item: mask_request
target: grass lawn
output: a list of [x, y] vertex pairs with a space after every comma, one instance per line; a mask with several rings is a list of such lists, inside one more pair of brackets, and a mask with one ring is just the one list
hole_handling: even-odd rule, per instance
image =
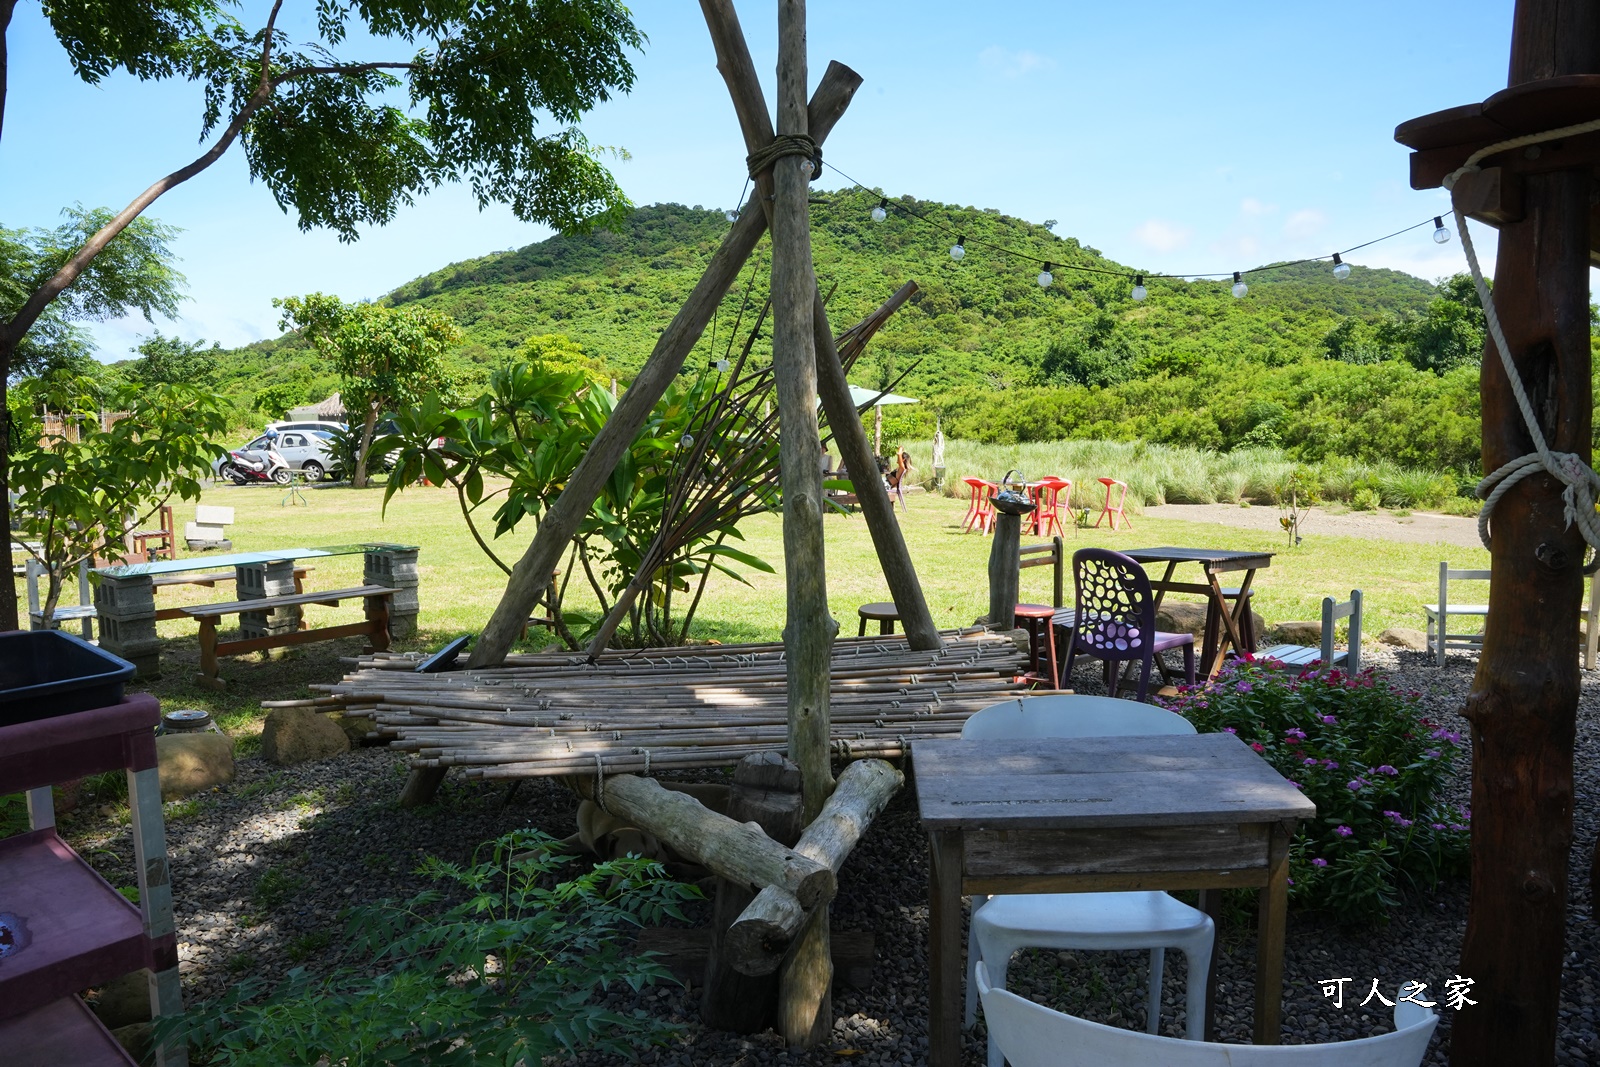
[[[270, 487], [221, 487], [208, 489], [203, 502], [236, 508], [232, 537], [236, 551], [382, 541], [420, 545], [421, 632], [404, 647], [429, 647], [480, 628], [498, 601], [505, 579], [468, 536], [449, 490], [414, 487], [395, 497], [385, 516], [381, 490], [310, 489], [307, 507], [281, 507], [281, 492]], [[1256, 609], [1269, 621], [1319, 618], [1321, 597], [1360, 588], [1366, 593], [1366, 631], [1373, 636], [1388, 626], [1422, 627], [1421, 604], [1435, 594], [1440, 559], [1470, 567], [1488, 566], [1483, 550], [1306, 534], [1302, 545], [1289, 551], [1281, 537], [1209, 524], [1139, 517], [1132, 531], [1090, 530], [1068, 537], [1068, 546], [1148, 547], [1159, 545], [1277, 551], [1272, 566], [1256, 575]], [[191, 684], [198, 657], [193, 623], [162, 622], [164, 676], [150, 686], [167, 707], [205, 707], [232, 732], [252, 734], [260, 700], [308, 696], [307, 683], [334, 680], [345, 670], [338, 657], [355, 654], [357, 639], [306, 646], [280, 661], [260, 662], [255, 655], [222, 662], [229, 691], [218, 695]], [[966, 625], [986, 611], [989, 538], [959, 531], [966, 502], [917, 492], [900, 519], [935, 619], [940, 626]], [[691, 635], [725, 642], [779, 639], [783, 623], [784, 593], [780, 518], [765, 514], [745, 523], [745, 548], [774, 565], [776, 574], [750, 573], [748, 586], [719, 575], [712, 578]], [[833, 515], [827, 519], [829, 598], [842, 633], [855, 633], [857, 604], [890, 599], [861, 517]], [[309, 587], [326, 589], [361, 584], [361, 556], [316, 560]], [[1046, 603], [1051, 594], [1050, 568], [1032, 568], [1022, 573], [1022, 598]], [[220, 600], [219, 590], [180, 586], [158, 594], [162, 605]], [[309, 608], [312, 626], [352, 620], [358, 609], [348, 605], [339, 609]], [[501, 555], [513, 561], [527, 544], [521, 534], [506, 539]], [[581, 607], [579, 576], [569, 590], [568, 604]], [[193, 513], [189, 505], [178, 506], [180, 524]], [[535, 631], [535, 641], [547, 642], [546, 631]]]

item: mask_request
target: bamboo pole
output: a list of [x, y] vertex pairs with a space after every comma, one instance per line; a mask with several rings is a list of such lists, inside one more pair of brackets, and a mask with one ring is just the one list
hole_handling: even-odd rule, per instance
[[[876, 472], [875, 454], [851, 398], [820, 290], [813, 285], [811, 308], [818, 390], [834, 439], [853, 478], [858, 499], [901, 621], [914, 649], [937, 648], [939, 633], [929, 610], [887, 492]], [[700, 0], [718, 59], [717, 66], [727, 84], [749, 153], [767, 146], [774, 136], [762, 91], [731, 0]], [[767, 212], [770, 224], [780, 201], [766, 199], [772, 191], [757, 181], [758, 200]], [[917, 290], [914, 282], [906, 285], [891, 301], [890, 312]], [[803, 65], [804, 12], [800, 13], [801, 60]], [[781, 113], [778, 132], [805, 132], [784, 130]], [[780, 56], [780, 109], [782, 89]]]
[[[676, 374], [767, 227], [762, 211], [746, 211], [736, 222], [682, 308], [662, 334], [645, 365], [627, 389], [553, 505], [542, 518], [532, 542], [515, 567], [502, 598], [474, 646], [469, 662], [474, 668], [503, 662], [573, 537], [622, 455], [637, 435], [652, 408]], [[812, 100], [811, 136], [820, 144], [848, 106], [861, 78], [845, 66], [832, 64]], [[802, 97], [802, 122], [806, 121]]]

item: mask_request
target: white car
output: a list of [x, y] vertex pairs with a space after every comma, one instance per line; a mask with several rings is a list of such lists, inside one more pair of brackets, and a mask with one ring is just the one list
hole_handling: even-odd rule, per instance
[[331, 433], [335, 431], [343, 431], [347, 429], [346, 423], [333, 421], [287, 421], [273, 422], [266, 425], [265, 430], [290, 431], [321, 431]]
[[[276, 448], [291, 469], [303, 471], [308, 481], [319, 481], [331, 474], [337, 477], [340, 472], [340, 465], [332, 444], [330, 432], [322, 429], [310, 430], [282, 430], [277, 435]], [[241, 446], [239, 450], [258, 451], [264, 454], [270, 443], [270, 437], [262, 435]], [[224, 459], [213, 463], [214, 476], [218, 474], [222, 463], [229, 461]]]

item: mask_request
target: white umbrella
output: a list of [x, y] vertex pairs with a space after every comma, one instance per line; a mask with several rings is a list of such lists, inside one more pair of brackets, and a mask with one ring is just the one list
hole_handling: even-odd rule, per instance
[[919, 400], [891, 393], [882, 393], [878, 390], [851, 385], [850, 390], [853, 404], [859, 409], [870, 404], [876, 406], [917, 403]]

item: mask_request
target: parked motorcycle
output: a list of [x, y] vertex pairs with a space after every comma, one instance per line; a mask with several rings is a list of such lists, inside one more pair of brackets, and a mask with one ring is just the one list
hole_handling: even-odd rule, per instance
[[218, 473], [227, 478], [235, 485], [268, 482], [287, 486], [292, 480], [291, 468], [280, 453], [271, 448], [263, 450], [238, 449], [230, 451], [230, 458], [219, 467]]

